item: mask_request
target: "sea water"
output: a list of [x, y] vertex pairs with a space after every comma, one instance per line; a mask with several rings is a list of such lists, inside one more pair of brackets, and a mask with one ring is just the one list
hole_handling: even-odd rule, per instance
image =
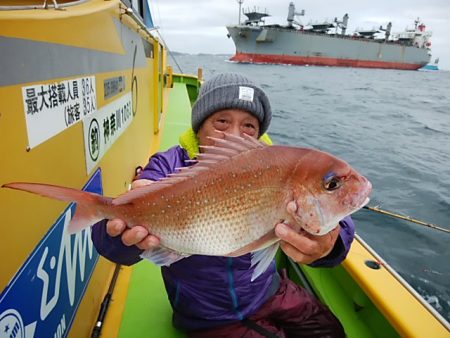
[[[450, 229], [450, 72], [441, 71], [431, 72], [302, 66], [238, 64], [226, 61], [231, 56], [225, 55], [181, 55], [174, 56], [182, 72], [196, 74], [199, 67], [203, 68], [205, 79], [218, 72], [238, 72], [251, 78], [265, 90], [269, 97], [273, 111], [273, 120], [269, 132], [275, 143], [318, 148], [331, 153], [347, 161], [373, 183], [373, 193], [370, 205], [376, 206]], [[450, 234], [362, 209], [353, 216], [357, 226], [357, 233], [370, 245], [441, 314], [450, 322]], [[172, 60], [176, 73], [181, 71]]]

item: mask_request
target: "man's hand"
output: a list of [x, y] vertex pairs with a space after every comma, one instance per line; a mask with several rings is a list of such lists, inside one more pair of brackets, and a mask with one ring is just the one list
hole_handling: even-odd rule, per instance
[[159, 239], [155, 236], [150, 235], [146, 227], [140, 226], [135, 226], [129, 229], [126, 224], [123, 220], [119, 219], [112, 219], [107, 222], [106, 229], [109, 236], [115, 237], [120, 235], [123, 243], [127, 246], [135, 245], [139, 248], [145, 250], [151, 249], [159, 245]]
[[322, 236], [313, 235], [302, 230], [299, 233], [295, 231], [287, 225], [281, 223], [276, 225], [275, 229], [275, 233], [281, 240], [281, 247], [285, 254], [294, 260], [296, 263], [309, 264], [319, 259], [328, 255], [332, 251], [340, 232], [340, 227], [339, 225], [334, 229], [328, 233]]
[[[156, 236], [150, 235], [146, 227], [140, 226], [135, 226], [129, 229], [126, 224], [123, 220], [119, 219], [112, 219], [107, 222], [106, 227], [106, 231], [111, 237], [115, 237], [120, 235], [123, 243], [128, 246], [136, 245], [139, 248], [145, 250], [151, 249], [159, 245], [159, 240]], [[153, 182], [149, 180], [142, 179], [140, 180], [135, 180], [132, 184], [132, 189], [148, 185]]]
[[136, 179], [138, 180], [134, 180], [131, 184], [131, 189], [133, 189], [141, 187], [152, 184], [154, 181], [146, 179]]

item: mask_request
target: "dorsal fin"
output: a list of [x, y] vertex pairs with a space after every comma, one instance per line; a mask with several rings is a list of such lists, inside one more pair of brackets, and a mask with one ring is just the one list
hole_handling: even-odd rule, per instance
[[[202, 168], [211, 168], [240, 154], [258, 148], [267, 147], [267, 145], [245, 134], [243, 135], [246, 137], [241, 137], [226, 133], [221, 133], [225, 136], [222, 138], [209, 137], [209, 139], [214, 141], [214, 146], [201, 146], [199, 147], [205, 151], [198, 155], [197, 159], [198, 163], [191, 167], [190, 170], [194, 170]], [[177, 176], [179, 174], [175, 174], [173, 177]]]
[[195, 164], [189, 167], [180, 168], [176, 173], [170, 174], [166, 177], [149, 185], [141, 187], [131, 190], [116, 198], [111, 202], [115, 205], [124, 204], [128, 203], [137, 198], [142, 197], [148, 194], [159, 190], [171, 185], [179, 183], [187, 179], [195, 178], [211, 168], [218, 166], [222, 162], [227, 161], [233, 157], [253, 149], [267, 147], [267, 145], [249, 136], [244, 134], [244, 137], [235, 136], [223, 132], [224, 138], [220, 138], [209, 137], [216, 143], [212, 146], [200, 146], [206, 151], [199, 154]]
[[166, 187], [172, 183], [166, 183], [166, 180], [161, 180], [159, 181], [153, 181], [151, 184], [135, 188], [113, 199], [112, 204], [115, 205], [120, 205], [129, 203], [137, 198], [142, 197], [150, 193], [161, 189]]

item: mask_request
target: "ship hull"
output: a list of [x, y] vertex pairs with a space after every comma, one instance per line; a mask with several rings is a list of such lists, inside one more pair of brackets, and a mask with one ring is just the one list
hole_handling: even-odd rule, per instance
[[262, 63], [306, 65], [352, 67], [396, 69], [407, 70], [417, 70], [430, 61], [430, 56], [427, 49], [403, 45], [396, 43], [357, 39], [349, 37], [319, 34], [285, 28], [240, 26], [227, 26], [229, 34], [236, 46], [236, 53], [230, 60], [245, 63]]

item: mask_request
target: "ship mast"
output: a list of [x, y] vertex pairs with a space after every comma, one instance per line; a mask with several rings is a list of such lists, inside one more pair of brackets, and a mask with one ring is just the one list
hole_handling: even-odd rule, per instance
[[293, 27], [293, 23], [298, 24], [296, 25], [302, 26], [301, 24], [294, 20], [295, 16], [304, 16], [305, 14], [305, 10], [303, 10], [300, 12], [296, 12], [294, 3], [292, 2], [290, 2], [288, 10], [288, 18], [287, 16], [288, 27]]
[[239, 5], [239, 14], [238, 25], [242, 24], [241, 23], [241, 7], [244, 1], [245, 0], [237, 0], [237, 1]]
[[380, 26], [380, 31], [385, 31], [385, 40], [386, 42], [389, 41], [389, 38], [391, 34], [392, 24], [392, 22], [389, 22], [386, 27], [387, 28], [382, 28], [384, 27]]
[[347, 12], [343, 17], [342, 21], [340, 21], [336, 18], [335, 17], [334, 21], [336, 24], [336, 35], [337, 33], [338, 28], [341, 28], [341, 35], [345, 35], [348, 24], [349, 16]]

